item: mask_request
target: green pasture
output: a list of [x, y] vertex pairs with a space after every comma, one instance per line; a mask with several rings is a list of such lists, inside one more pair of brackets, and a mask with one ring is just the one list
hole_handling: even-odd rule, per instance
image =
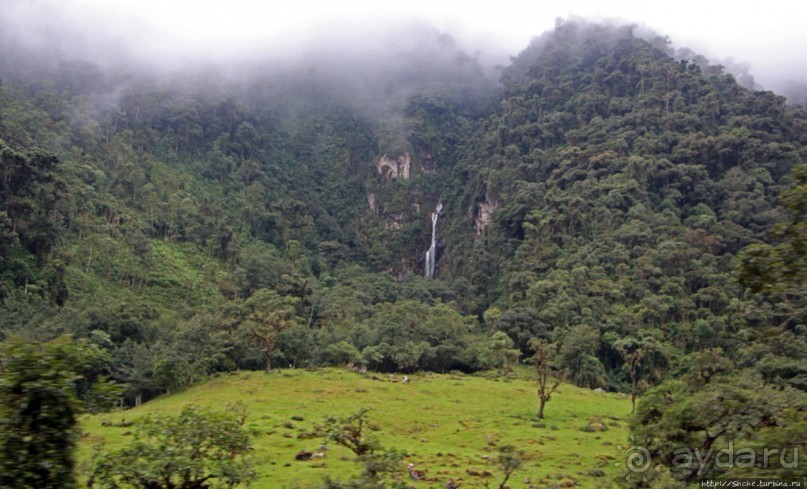
[[253, 456], [260, 476], [254, 488], [314, 488], [328, 475], [339, 480], [358, 471], [350, 452], [337, 446], [330, 447], [324, 458], [303, 462], [294, 460], [298, 450], [317, 450], [321, 441], [297, 437], [328, 415], [345, 416], [367, 406], [382, 446], [403, 450], [408, 454], [406, 462], [426, 471], [428, 481], [409, 481], [415, 487], [443, 488], [450, 478], [461, 483], [462, 487], [498, 487], [501, 476], [495, 462], [499, 446], [511, 445], [524, 452], [526, 463], [510, 482], [509, 487], [612, 487], [621, 473], [620, 459], [628, 434], [626, 419], [631, 406], [626, 396], [604, 393], [563, 385], [547, 406], [545, 420], [536, 420], [537, 400], [535, 383], [525, 377], [511, 376], [444, 374], [417, 374], [409, 376], [410, 382], [403, 382], [402, 375], [360, 374], [341, 369], [323, 369], [315, 371], [286, 370], [270, 373], [244, 372], [222, 375], [181, 392], [159, 398], [134, 409], [84, 417], [79, 469], [86, 472], [94, 448], [102, 443], [109, 449], [125, 444], [131, 430], [130, 422], [150, 413], [174, 413], [189, 404], [220, 408], [239, 401], [247, 405], [249, 416], [246, 425], [255, 432]]

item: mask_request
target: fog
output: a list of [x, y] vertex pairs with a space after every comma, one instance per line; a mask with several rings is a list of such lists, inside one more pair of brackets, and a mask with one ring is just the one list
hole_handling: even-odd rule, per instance
[[[36, 71], [31, 62], [35, 58], [40, 65], [53, 65], [65, 60], [87, 60], [102, 68], [131, 73], [149, 69], [164, 76], [195, 71], [216, 77], [235, 79], [258, 66], [333, 69], [352, 60], [366, 59], [392, 70], [417, 54], [437, 56], [436, 61], [423, 67], [432, 70], [446, 64], [449, 55], [470, 59], [491, 81], [497, 78], [496, 68], [528, 46], [529, 40], [552, 28], [557, 17], [579, 16], [591, 20], [615, 19], [644, 26], [670, 38], [674, 48], [687, 47], [736, 73], [749, 72], [758, 87], [783, 93], [804, 88], [807, 77], [807, 42], [807, 7], [777, 0], [754, 4], [739, 2], [728, 7], [686, 0], [663, 6], [644, 1], [602, 2], [575, 0], [551, 5], [503, 0], [480, 7], [457, 1], [444, 2], [419, 0], [395, 3], [348, 0], [340, 2], [301, 0], [283, 8], [273, 2], [242, 0], [216, 1], [154, 0], [3, 0], [0, 18], [0, 70], [23, 67]], [[428, 51], [442, 42], [450, 44], [442, 54]], [[343, 70], [344, 83], [363, 84]]]

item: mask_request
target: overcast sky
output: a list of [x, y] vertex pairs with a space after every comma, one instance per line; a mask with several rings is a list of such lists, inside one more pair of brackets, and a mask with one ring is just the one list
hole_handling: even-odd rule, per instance
[[405, 0], [394, 2], [379, 0], [286, 0], [282, 1], [232, 0], [0, 0], [0, 5], [33, 4], [65, 12], [69, 21], [80, 23], [91, 22], [102, 29], [106, 23], [109, 28], [134, 38], [141, 45], [157, 51], [192, 48], [220, 52], [265, 42], [282, 43], [316, 32], [325, 26], [342, 24], [346, 22], [383, 19], [422, 20], [433, 22], [439, 27], [460, 32], [476, 32], [497, 41], [512, 54], [517, 54], [534, 37], [553, 27], [556, 18], [573, 15], [596, 19], [620, 19], [645, 25], [671, 38], [676, 47], [688, 47], [713, 59], [733, 58], [739, 62], [748, 62], [757, 81], [769, 88], [775, 79], [807, 79], [807, 2], [784, 0], [717, 2], [705, 0], [677, 0], [669, 2], [653, 2], [649, 0], [595, 0], [531, 1], [499, 0], [492, 2], [421, 0]]

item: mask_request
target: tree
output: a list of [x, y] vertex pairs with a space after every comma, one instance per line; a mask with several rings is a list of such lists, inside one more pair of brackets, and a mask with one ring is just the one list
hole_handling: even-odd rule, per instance
[[578, 386], [593, 388], [604, 386], [607, 381], [604, 368], [596, 353], [600, 346], [600, 331], [590, 326], [581, 324], [573, 326], [566, 331], [559, 343], [556, 364], [559, 370], [563, 372], [566, 379]]
[[[363, 469], [360, 475], [345, 481], [337, 481], [327, 476], [321, 489], [412, 489], [401, 478], [400, 471], [401, 461], [404, 457], [404, 453], [394, 450], [384, 450], [362, 460]], [[389, 477], [382, 477], [383, 473]]]
[[362, 361], [362, 357], [360, 352], [353, 345], [346, 341], [343, 340], [330, 345], [323, 351], [323, 356], [327, 362], [334, 365], [345, 366], [356, 363], [361, 365]]
[[326, 417], [323, 423], [316, 425], [312, 432], [306, 434], [307, 438], [319, 437], [324, 438], [326, 443], [333, 442], [352, 451], [358, 458], [374, 453], [381, 446], [376, 436], [371, 434], [367, 417], [370, 408], [363, 408], [355, 413], [343, 418], [331, 416]]
[[737, 256], [736, 267], [740, 283], [755, 292], [788, 296], [803, 297], [804, 293], [803, 285], [807, 282], [807, 165], [801, 165], [793, 168], [794, 185], [784, 193], [782, 199], [789, 212], [789, 219], [775, 227], [773, 231], [774, 238], [780, 242], [776, 245], [764, 244], [755, 244], [747, 247]]
[[74, 475], [74, 451], [77, 438], [77, 417], [83, 407], [77, 391], [77, 383], [82, 377], [78, 374], [102, 358], [102, 353], [87, 342], [74, 342], [67, 336], [47, 343], [30, 343], [14, 338], [0, 345], [0, 488], [71, 488], [76, 486]]
[[[523, 452], [516, 451], [514, 447], [510, 445], [500, 446], [497, 462], [502, 471], [504, 476], [501, 482], [498, 486], [498, 489], [508, 489], [507, 483], [514, 473], [522, 467], [525, 459]], [[485, 481], [485, 487], [490, 488], [489, 484]]]
[[212, 487], [216, 484], [230, 487], [253, 480], [256, 476], [248, 453], [250, 449], [250, 435], [243, 427], [244, 417], [231, 412], [209, 410], [190, 405], [185, 407], [178, 415], [151, 415], [139, 421], [133, 431], [133, 438], [129, 445], [116, 451], [103, 453], [98, 456], [91, 471], [89, 486], [109, 489], [130, 488], [155, 489], [200, 489]]
[[295, 313], [295, 304], [299, 299], [287, 296], [281, 296], [275, 291], [271, 289], [258, 289], [245, 303], [248, 314], [243, 324], [249, 333], [261, 346], [265, 359], [265, 372], [271, 372], [271, 356], [275, 349], [277, 338], [280, 332], [293, 326], [297, 323], [298, 319]]
[[550, 374], [552, 367], [552, 363], [554, 346], [539, 338], [533, 338], [530, 342], [530, 346], [536, 353], [529, 359], [533, 364], [535, 368], [537, 377], [539, 405], [537, 416], [540, 420], [544, 418], [544, 410], [546, 403], [548, 403], [552, 395], [560, 385], [561, 381], [557, 379], [550, 383]]
[[[645, 441], [648, 452], [654, 454], [654, 462], [669, 467], [674, 478], [691, 483], [703, 478], [720, 476], [727, 468], [718, 455], [719, 451], [730, 450], [746, 458], [734, 461], [735, 467], [753, 469], [753, 462], [746, 465], [749, 441], [757, 430], [775, 425], [787, 406], [798, 405], [803, 409], [804, 397], [793, 392], [779, 392], [752, 378], [717, 376], [705, 385], [690, 385], [681, 380], [668, 381], [648, 391], [644, 397], [631, 421], [632, 439]], [[753, 476], [765, 475], [764, 469]], [[778, 448], [799, 445], [777, 445]], [[745, 477], [755, 472], [746, 472]]]
[[645, 357], [655, 351], [659, 350], [659, 346], [653, 337], [634, 338], [636, 337], [626, 337], [615, 342], [614, 347], [624, 359], [630, 382], [630, 391], [632, 408], [630, 413], [634, 413], [636, 409], [636, 400], [642, 387], [640, 380], [640, 367]]
[[56, 157], [35, 151], [27, 155], [13, 151], [0, 141], [0, 211], [5, 211], [12, 224], [12, 228], [19, 238], [19, 242], [41, 262], [57, 242], [60, 213], [58, 204], [68, 196], [67, 188], [58, 175], [60, 160]]
[[497, 331], [490, 337], [489, 344], [489, 359], [491, 366], [498, 368], [505, 372], [510, 371], [513, 363], [515, 363], [520, 355], [520, 350], [514, 348], [515, 344], [511, 338], [504, 331]]
[[378, 439], [372, 432], [376, 429], [368, 420], [369, 408], [363, 408], [353, 414], [343, 418], [331, 416], [326, 417], [323, 423], [316, 425], [313, 430], [305, 434], [305, 438], [323, 438], [326, 444], [332, 442], [349, 450], [355, 454], [357, 461], [363, 465], [363, 470], [360, 476], [347, 482], [339, 482], [327, 479], [324, 489], [351, 488], [355, 489], [364, 488], [379, 489], [389, 487], [404, 489], [408, 487], [394, 476], [399, 470], [404, 454], [396, 450], [383, 448]]

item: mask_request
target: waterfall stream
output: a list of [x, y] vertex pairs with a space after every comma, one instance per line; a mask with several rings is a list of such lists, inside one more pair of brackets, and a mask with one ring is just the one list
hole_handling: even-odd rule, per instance
[[442, 208], [442, 202], [439, 202], [435, 210], [431, 216], [432, 226], [431, 241], [429, 249], [426, 253], [425, 264], [425, 277], [429, 278], [433, 278], [435, 269], [436, 249], [436, 227], [438, 218]]

